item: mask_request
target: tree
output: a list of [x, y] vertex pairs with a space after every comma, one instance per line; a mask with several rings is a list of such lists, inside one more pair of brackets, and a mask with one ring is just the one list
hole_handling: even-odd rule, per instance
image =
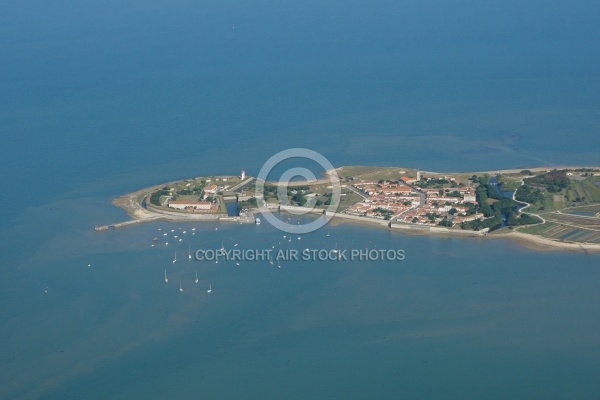
[[438, 224], [438, 225], [446, 227], [451, 227], [453, 226], [453, 222], [446, 217], [443, 218]]

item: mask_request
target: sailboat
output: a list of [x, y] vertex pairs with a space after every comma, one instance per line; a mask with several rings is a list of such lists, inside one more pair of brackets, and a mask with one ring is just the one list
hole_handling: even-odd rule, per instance
[[175, 263], [177, 261], [176, 258], [176, 251], [174, 254], [174, 258], [172, 262]]
[[333, 253], [337, 253], [338, 251], [337, 242], [335, 248], [333, 251]]
[[164, 279], [165, 283], [168, 283], [168, 279], [166, 271], [166, 270], [165, 268]]
[[221, 255], [225, 255], [225, 248], [222, 240], [222, 245], [220, 251], [221, 251]]
[[210, 282], [209, 284], [209, 290], [208, 288], [207, 293], [211, 293], [212, 292], [212, 288]]
[[197, 273], [197, 269], [196, 271], [195, 282], [197, 285], [199, 281], [198, 278]]
[[191, 251], [191, 246], [189, 246], [189, 252], [188, 257], [191, 261], [192, 258]]
[[182, 292], [183, 292], [182, 283], [181, 285], [181, 281], [180, 279], [180, 284], [179, 291]]
[[328, 231], [326, 236], [329, 237], [330, 237], [330, 235], [329, 231]]

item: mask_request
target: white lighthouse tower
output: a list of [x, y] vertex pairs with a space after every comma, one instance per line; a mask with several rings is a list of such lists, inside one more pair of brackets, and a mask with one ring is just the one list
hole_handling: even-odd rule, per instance
[[243, 168], [241, 171], [241, 180], [244, 180], [245, 178], [245, 171]]

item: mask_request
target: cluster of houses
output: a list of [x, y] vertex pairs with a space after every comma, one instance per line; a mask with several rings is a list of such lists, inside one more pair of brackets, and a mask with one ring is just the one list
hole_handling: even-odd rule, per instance
[[[354, 182], [353, 187], [365, 196], [364, 200], [348, 208], [345, 212], [354, 215], [385, 219], [418, 224], [435, 225], [446, 219], [455, 224], [475, 220], [484, 216], [479, 213], [467, 215], [468, 211], [477, 205], [475, 190], [469, 186], [458, 185], [457, 181], [451, 177], [444, 178], [455, 184], [450, 188], [423, 188], [419, 186], [417, 179], [403, 176], [398, 181], [360, 182]], [[429, 178], [422, 178], [425, 182]]]

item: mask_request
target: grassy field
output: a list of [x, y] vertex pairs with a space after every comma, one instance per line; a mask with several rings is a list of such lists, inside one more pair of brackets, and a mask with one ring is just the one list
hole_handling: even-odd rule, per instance
[[596, 204], [594, 205], [578, 206], [565, 210], [562, 211], [564, 212], [568, 212], [585, 211], [597, 213], [600, 213], [600, 204]]
[[346, 209], [354, 204], [363, 200], [361, 196], [350, 190], [344, 189], [342, 189], [342, 193], [346, 195], [341, 196], [340, 200], [340, 204], [338, 208], [338, 212], [344, 211]]
[[535, 235], [539, 235], [543, 236], [543, 232], [549, 229], [558, 225], [558, 224], [551, 222], [545, 222], [547, 223], [534, 225], [522, 228], [519, 228], [518, 231], [521, 232]]
[[501, 187], [502, 192], [503, 191], [514, 191], [521, 186], [521, 181], [523, 177], [523, 175], [517, 174], [519, 175], [511, 174], [507, 174], [505, 175], [501, 175], [500, 179], [499, 181], [503, 183]]
[[568, 190], [568, 194], [569, 200], [573, 201], [579, 198], [589, 202], [600, 202], [600, 190], [599, 181], [598, 177], [591, 177], [581, 180], [571, 179]]
[[565, 198], [563, 194], [559, 193], [552, 193], [544, 192], [544, 211], [550, 211], [559, 210], [564, 208], [568, 206], [568, 203]]
[[349, 177], [352, 177], [356, 180], [370, 181], [387, 180], [397, 180], [403, 176], [416, 177], [416, 170], [397, 167], [383, 167], [361, 166], [346, 166], [338, 168], [336, 171], [343, 181]]
[[525, 227], [519, 229], [520, 232], [527, 233], [561, 241], [580, 243], [600, 243], [600, 219], [596, 216], [585, 216], [568, 213], [574, 211], [584, 211], [596, 213], [600, 212], [600, 204], [581, 207], [570, 207], [560, 210], [561, 212], [554, 211], [541, 213], [547, 223]]

